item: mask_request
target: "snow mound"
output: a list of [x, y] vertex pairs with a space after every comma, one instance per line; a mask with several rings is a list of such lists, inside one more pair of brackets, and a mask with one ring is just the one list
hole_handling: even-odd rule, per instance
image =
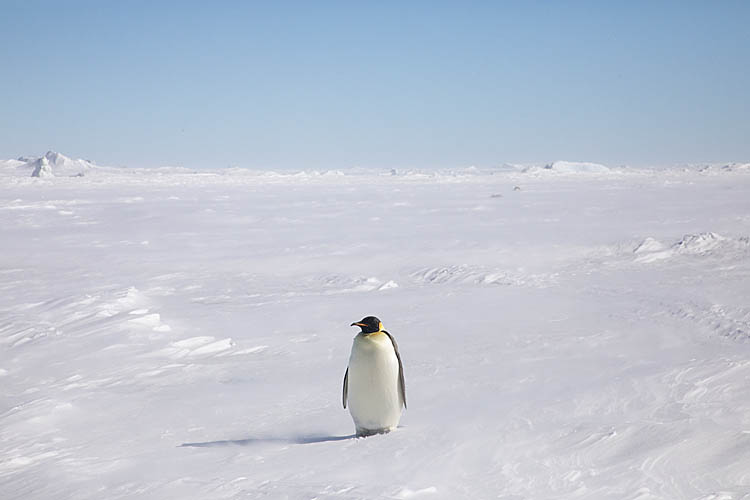
[[553, 277], [546, 275], [525, 274], [495, 269], [489, 269], [477, 266], [459, 265], [451, 265], [447, 266], [422, 268], [410, 273], [410, 277], [416, 284], [435, 285], [455, 284], [474, 285], [530, 286], [537, 287], [543, 287], [548, 286], [554, 281]]
[[676, 253], [699, 255], [707, 255], [723, 245], [728, 239], [722, 236], [712, 232], [705, 232], [707, 233], [691, 234], [685, 235], [681, 240], [675, 243], [672, 247]]
[[522, 169], [522, 173], [540, 175], [550, 175], [554, 174], [561, 175], [580, 175], [603, 174], [611, 173], [613, 171], [608, 167], [601, 164], [589, 162], [554, 161], [542, 167], [538, 166], [529, 166]]
[[750, 163], [745, 163], [731, 162], [733, 163], [721, 164], [715, 164], [705, 165], [698, 168], [698, 171], [703, 173], [714, 174], [730, 172], [739, 172], [746, 173], [750, 172]]
[[400, 287], [394, 280], [383, 281], [376, 277], [353, 277], [337, 275], [331, 275], [319, 278], [321, 282], [323, 294], [329, 294], [352, 293], [360, 292], [383, 291]]
[[735, 171], [750, 172], [750, 163], [732, 163], [727, 165], [726, 165], [722, 168], [727, 171]]
[[19, 159], [11, 159], [9, 160], [0, 160], [0, 168], [5, 169], [9, 169], [13, 168], [14, 169], [26, 163], [26, 161], [22, 161]]
[[672, 258], [678, 256], [718, 256], [733, 255], [750, 249], [750, 238], [746, 237], [734, 238], [728, 238], [713, 232], [706, 232], [695, 234], [688, 234], [678, 241], [667, 247], [660, 242], [650, 237], [644, 240], [632, 251], [636, 256], [636, 262], [642, 262], [647, 263]]
[[611, 169], [601, 164], [587, 162], [556, 161], [545, 166], [545, 169], [563, 173], [603, 173], [610, 172]]
[[35, 162], [36, 166], [30, 176], [40, 178], [45, 177], [52, 177], [54, 176], [51, 165], [46, 157], [42, 157], [39, 162]]
[[36, 177], [65, 176], [82, 176], [97, 166], [91, 162], [83, 159], [71, 159], [57, 152], [52, 151], [48, 151], [44, 156], [36, 158], [27, 159], [27, 161], [16, 167], [20, 172], [31, 172], [31, 176]]
[[666, 249], [665, 245], [657, 240], [651, 237], [647, 237], [634, 249], [633, 253], [640, 255], [656, 252], [662, 251]]

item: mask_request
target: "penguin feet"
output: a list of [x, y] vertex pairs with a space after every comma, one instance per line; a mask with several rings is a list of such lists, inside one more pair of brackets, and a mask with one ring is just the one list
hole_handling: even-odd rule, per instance
[[360, 438], [361, 437], [366, 437], [375, 435], [380, 434], [385, 434], [390, 432], [396, 427], [387, 427], [389, 428], [372, 429], [356, 428], [356, 437]]

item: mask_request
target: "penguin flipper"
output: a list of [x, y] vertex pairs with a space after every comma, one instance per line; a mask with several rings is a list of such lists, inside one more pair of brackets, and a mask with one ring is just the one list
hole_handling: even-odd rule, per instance
[[348, 367], [347, 367], [343, 381], [343, 391], [342, 397], [343, 407], [345, 410], [347, 406], [348, 388]]
[[406, 397], [406, 391], [404, 373], [403, 367], [400, 355], [397, 344], [393, 336], [387, 331], [383, 330], [383, 331], [389, 338], [394, 348], [395, 353], [398, 361], [399, 369], [399, 394], [403, 402], [404, 408], [407, 408]]

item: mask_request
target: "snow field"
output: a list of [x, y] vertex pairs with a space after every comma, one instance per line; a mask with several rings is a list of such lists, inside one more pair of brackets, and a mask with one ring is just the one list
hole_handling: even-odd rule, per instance
[[[0, 495], [4, 499], [93, 498], [275, 498], [750, 499], [750, 248], [750, 178], [743, 169], [615, 173], [590, 166], [581, 174], [565, 163], [565, 175], [554, 172], [473, 173], [465, 175], [253, 175], [234, 173], [159, 171], [124, 174], [89, 169], [84, 177], [0, 177]], [[340, 386], [355, 329], [347, 325], [368, 314], [378, 315], [398, 340], [405, 367], [409, 405], [398, 432], [354, 440], [351, 418], [340, 406]]]

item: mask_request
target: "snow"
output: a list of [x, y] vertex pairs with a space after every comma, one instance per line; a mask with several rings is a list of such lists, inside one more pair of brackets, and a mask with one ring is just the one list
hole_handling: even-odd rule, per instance
[[658, 260], [673, 258], [680, 255], [714, 256], [719, 257], [729, 255], [732, 259], [747, 253], [750, 257], [750, 239], [745, 236], [737, 238], [727, 238], [712, 232], [696, 234], [688, 234], [668, 248], [656, 240], [650, 237], [646, 238], [633, 252], [639, 255], [636, 261], [643, 262], [652, 262]]
[[36, 178], [45, 177], [50, 177], [54, 176], [51, 165], [46, 157], [43, 157], [33, 163], [34, 167], [31, 176]]
[[569, 176], [574, 175], [607, 174], [613, 174], [618, 172], [604, 165], [596, 163], [588, 162], [560, 161], [554, 161], [543, 166], [543, 167], [535, 165], [527, 166], [518, 166], [522, 172], [539, 176], [545, 175], [565, 175]]
[[[76, 178], [45, 155], [55, 176], [31, 179], [28, 162], [3, 161], [0, 177], [0, 499], [478, 498], [533, 499], [749, 499], [750, 491], [750, 170], [742, 168], [679, 168], [654, 170], [558, 168], [547, 174], [525, 168], [260, 172], [246, 170], [120, 169], [90, 165]], [[367, 315], [377, 315], [399, 343], [410, 403], [396, 432], [357, 440], [349, 414], [341, 408], [341, 383], [355, 330], [347, 325]]]
[[609, 168], [601, 164], [586, 162], [556, 161], [544, 167], [556, 172], [565, 173], [605, 173], [610, 171]]
[[0, 174], [10, 172], [14, 175], [19, 175], [37, 177], [68, 176], [77, 177], [82, 177], [91, 169], [97, 168], [95, 164], [87, 160], [80, 159], [74, 160], [54, 151], [48, 151], [45, 155], [38, 157], [19, 157], [18, 160], [10, 160], [0, 161]]

